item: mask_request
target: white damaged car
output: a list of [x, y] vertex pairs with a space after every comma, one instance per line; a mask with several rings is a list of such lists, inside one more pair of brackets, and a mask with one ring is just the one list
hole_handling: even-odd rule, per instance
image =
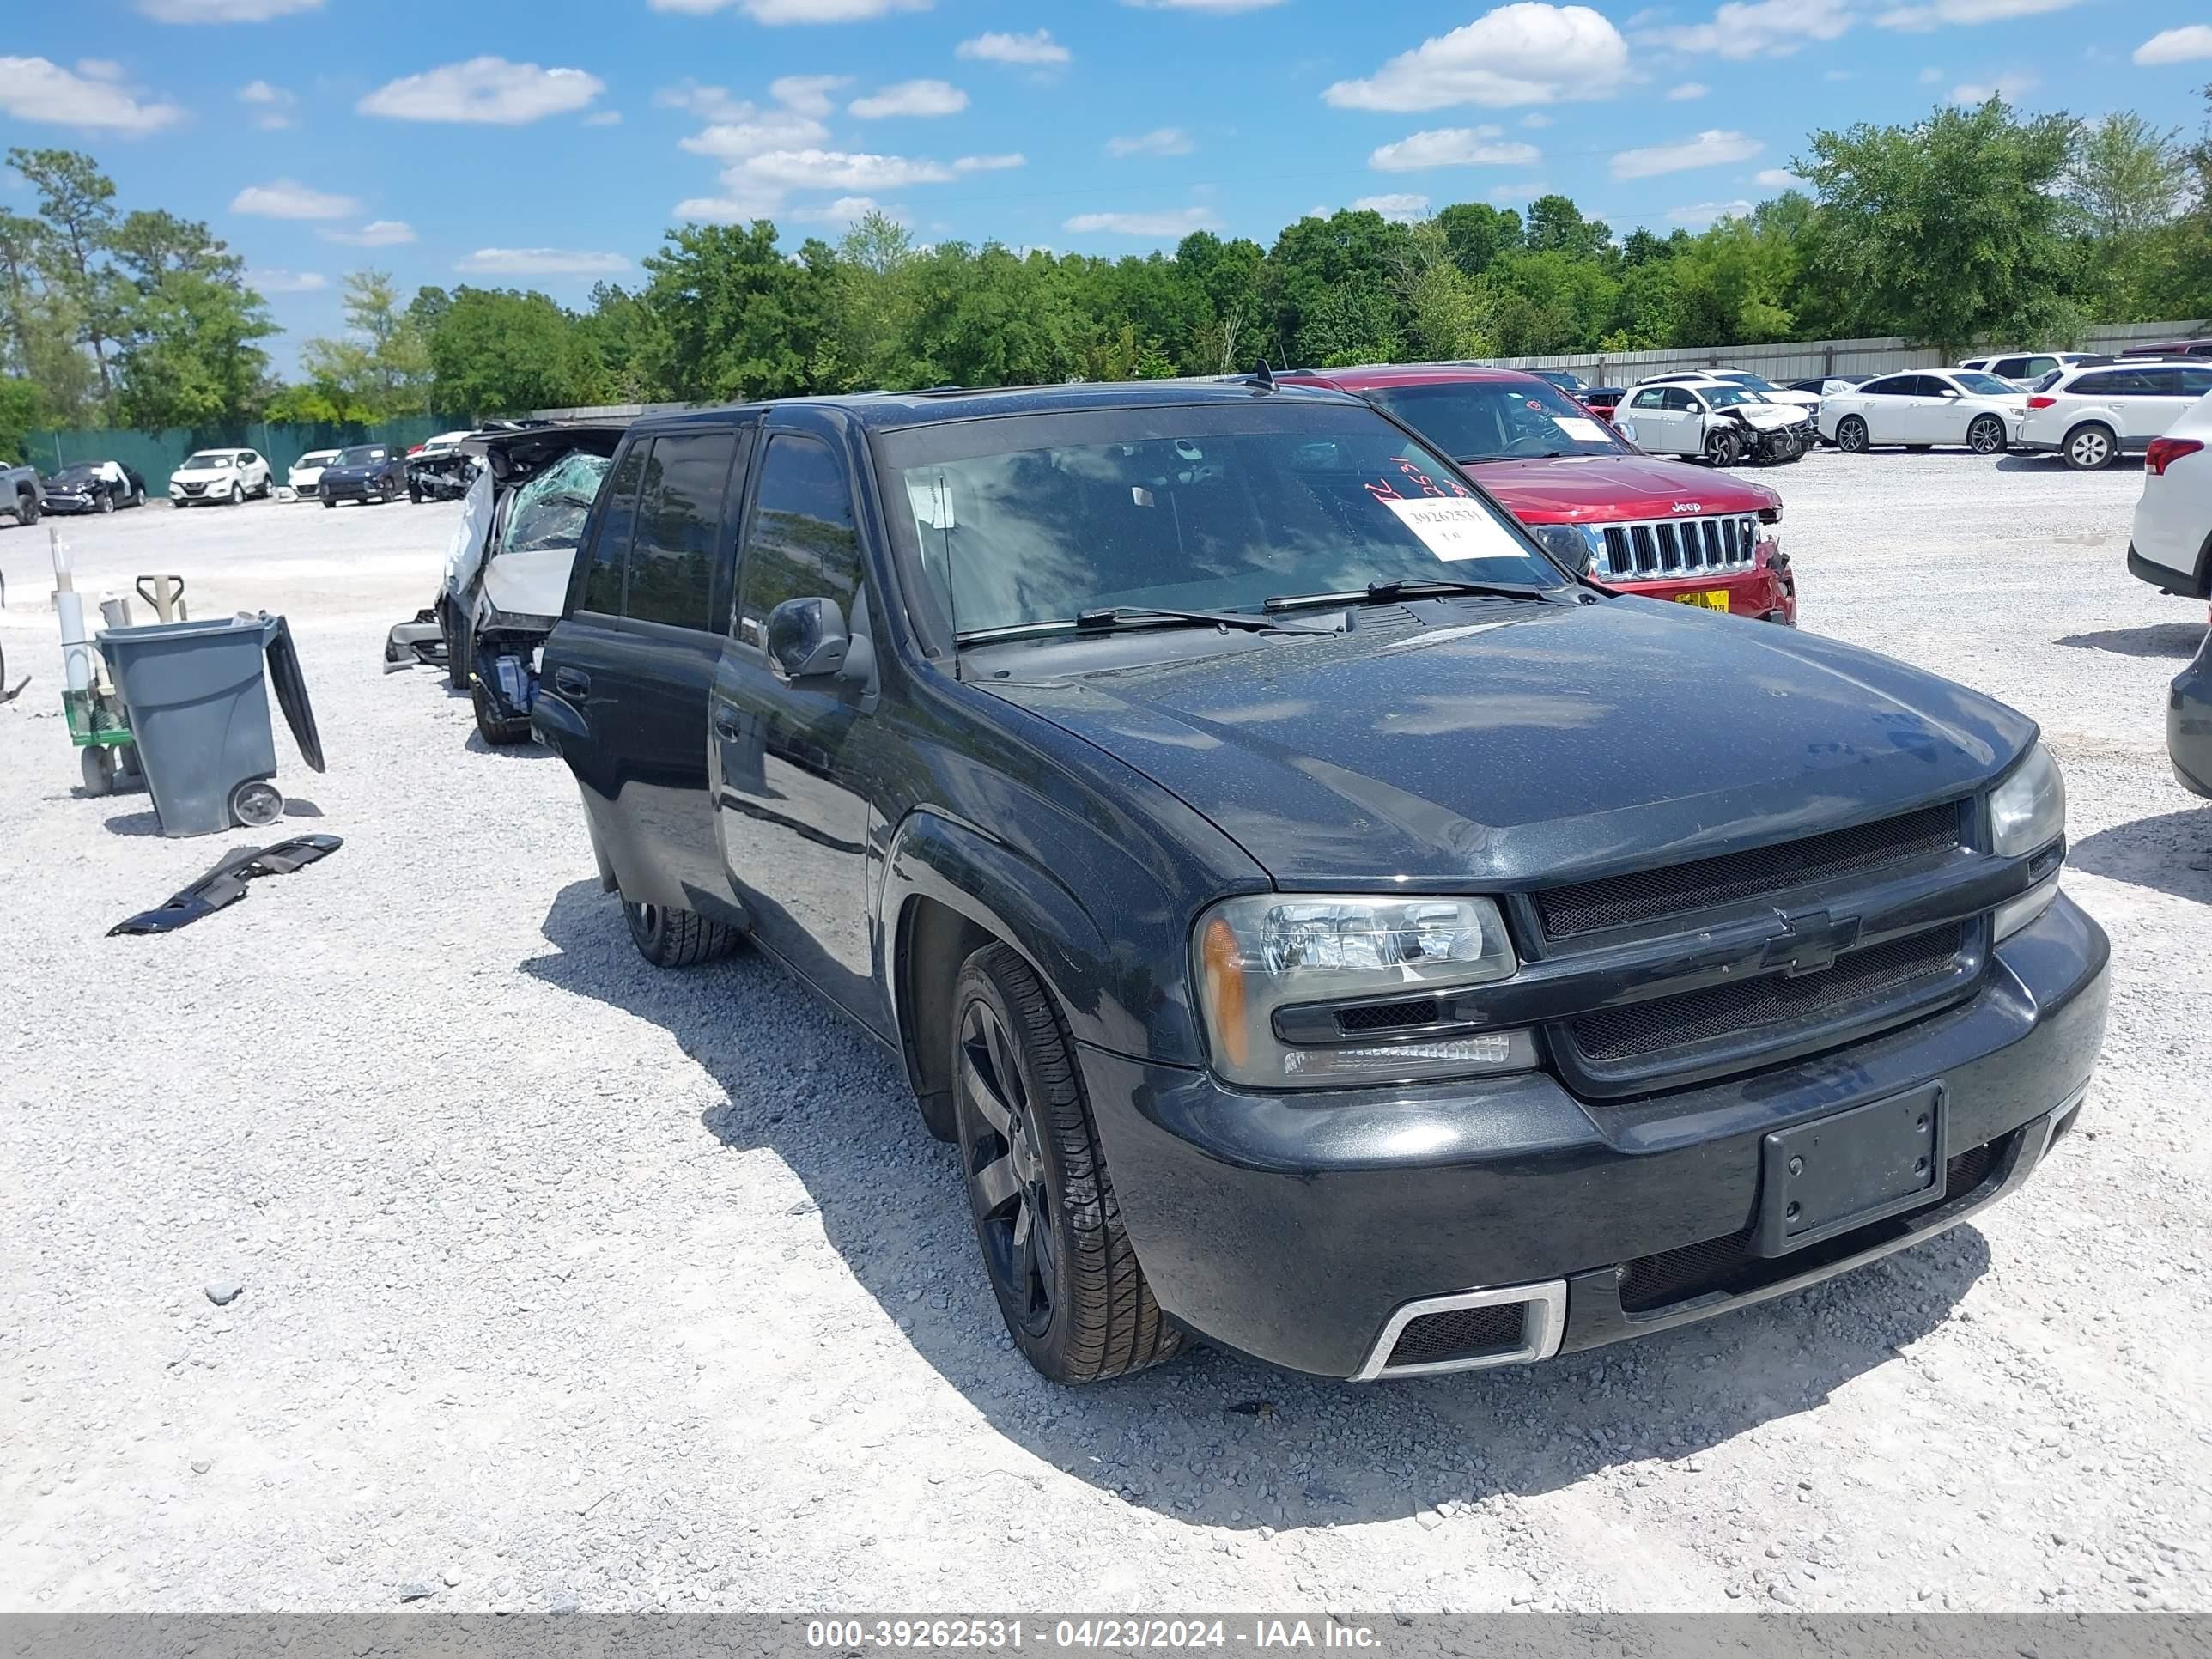
[[475, 433], [459, 447], [483, 464], [464, 497], [461, 520], [449, 543], [441, 590], [433, 606], [390, 631], [384, 653], [386, 672], [424, 663], [445, 665], [451, 685], [471, 693], [480, 735], [488, 744], [505, 746], [527, 740], [539, 650], [564, 609], [576, 551], [596, 495], [626, 425], [595, 424]]
[[1615, 428], [1647, 453], [1700, 459], [1723, 468], [1746, 461], [1779, 464], [1798, 461], [1813, 444], [1813, 424], [1801, 409], [1771, 402], [1738, 385], [1719, 380], [1685, 381], [1673, 379], [1639, 385], [1625, 394], [1614, 417]]

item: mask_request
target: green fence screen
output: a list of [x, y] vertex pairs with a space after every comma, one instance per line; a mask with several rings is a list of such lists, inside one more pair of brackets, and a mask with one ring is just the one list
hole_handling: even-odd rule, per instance
[[468, 428], [467, 420], [431, 416], [365, 425], [347, 423], [246, 424], [196, 429], [145, 431], [125, 429], [52, 430], [28, 434], [28, 462], [46, 476], [74, 463], [112, 460], [141, 474], [150, 495], [165, 495], [171, 474], [192, 452], [210, 448], [252, 448], [270, 459], [277, 483], [297, 458], [307, 452], [375, 441], [410, 447], [441, 432]]

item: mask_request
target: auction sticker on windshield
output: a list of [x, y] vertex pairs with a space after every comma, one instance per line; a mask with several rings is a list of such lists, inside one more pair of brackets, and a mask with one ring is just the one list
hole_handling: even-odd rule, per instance
[[1562, 416], [1553, 417], [1553, 424], [1570, 438], [1580, 441], [1606, 442], [1609, 434], [1595, 419]]
[[1487, 559], [1525, 562], [1529, 554], [1483, 505], [1473, 500], [1427, 498], [1424, 499], [1391, 499], [1382, 501], [1440, 561], [1463, 562]]

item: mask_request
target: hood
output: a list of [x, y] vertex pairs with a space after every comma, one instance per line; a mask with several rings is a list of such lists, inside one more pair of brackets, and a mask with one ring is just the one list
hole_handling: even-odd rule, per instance
[[1780, 506], [1780, 498], [1772, 489], [1701, 466], [1636, 454], [1481, 462], [1467, 470], [1523, 523], [1604, 522], [1753, 513]]
[[[1327, 638], [1282, 638], [1212, 657], [1030, 685], [994, 680], [982, 686], [1116, 756], [1209, 817], [1286, 890], [1510, 889], [1601, 876], [1832, 830], [1966, 795], [1997, 777], [2034, 738], [2032, 721], [1975, 692], [1873, 653], [1786, 629], [1642, 599], [1580, 605], [1474, 602], [1354, 611], [1355, 630]], [[1416, 628], [1411, 609], [1440, 625]]]
[[1771, 403], [1756, 402], [1733, 406], [1717, 413], [1741, 415], [1754, 428], [1767, 429], [1795, 424], [1804, 416], [1802, 409]]
[[391, 463], [382, 462], [343, 465], [334, 462], [319, 468], [323, 478], [327, 481], [343, 482], [363, 479], [382, 471]]
[[241, 477], [242, 470], [234, 466], [222, 468], [178, 468], [171, 475], [171, 482], [208, 482]]

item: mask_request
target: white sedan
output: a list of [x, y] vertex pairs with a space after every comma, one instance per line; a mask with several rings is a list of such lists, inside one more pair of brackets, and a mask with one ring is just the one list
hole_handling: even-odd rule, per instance
[[2017, 440], [2027, 410], [2027, 394], [1996, 376], [1968, 369], [1905, 373], [1878, 377], [1850, 392], [1829, 395], [1822, 399], [1820, 417], [1820, 435], [1847, 453], [1860, 453], [1875, 446], [1900, 446], [1921, 451], [1940, 445], [1961, 445], [1978, 454], [2000, 454]]

